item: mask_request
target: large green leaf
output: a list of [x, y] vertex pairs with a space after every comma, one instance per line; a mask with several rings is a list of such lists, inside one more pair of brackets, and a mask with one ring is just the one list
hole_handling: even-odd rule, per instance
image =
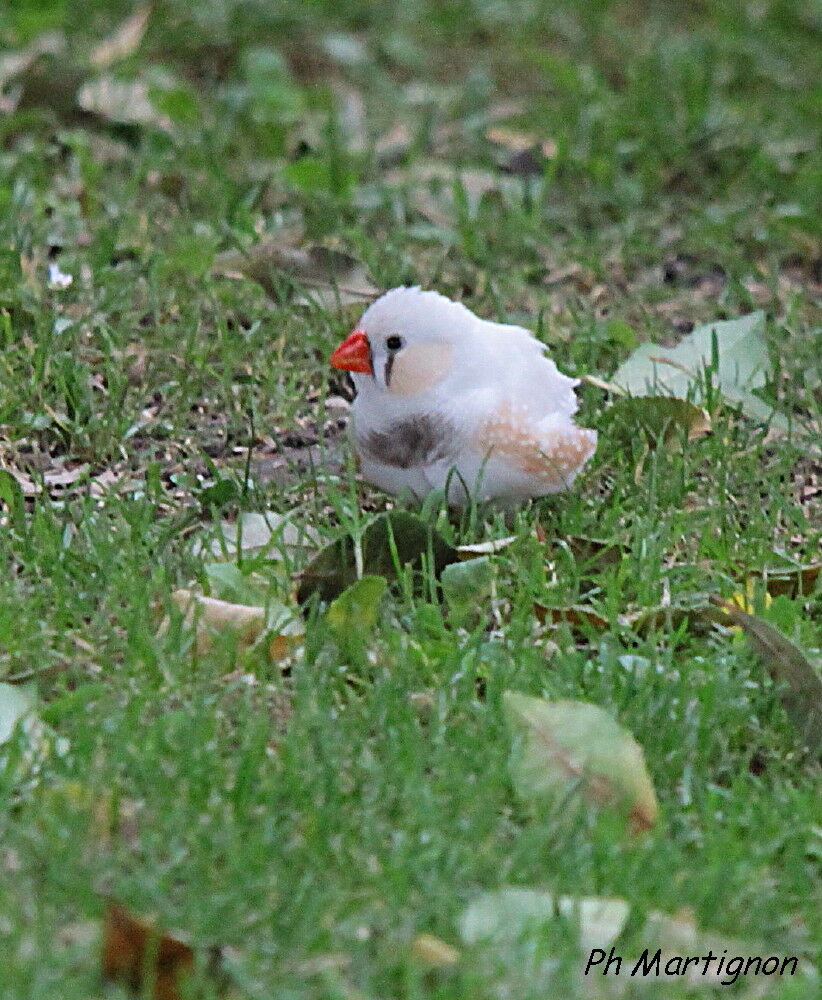
[[548, 701], [507, 690], [503, 696], [504, 712], [515, 737], [509, 766], [516, 790], [525, 801], [537, 805], [544, 800], [553, 800], [577, 787], [587, 802], [599, 808], [613, 805], [628, 815], [632, 829], [636, 832], [650, 828], [657, 819], [658, 805], [641, 748], [630, 733], [598, 706], [580, 701]]
[[301, 575], [297, 595], [301, 605], [316, 593], [324, 601], [332, 601], [362, 575], [382, 576], [389, 581], [396, 580], [399, 571], [408, 566], [419, 571], [425, 558], [429, 556], [431, 569], [438, 577], [445, 566], [458, 560], [459, 554], [424, 520], [408, 512], [390, 512], [379, 516], [370, 523], [358, 540], [347, 534], [321, 550]]
[[765, 319], [764, 312], [758, 311], [736, 319], [707, 324], [696, 328], [673, 348], [645, 342], [640, 345], [615, 373], [611, 381], [618, 387], [640, 397], [664, 395], [684, 399], [700, 400], [705, 368], [712, 370], [714, 383], [725, 398], [740, 405], [744, 413], [753, 419], [770, 421], [772, 425], [785, 429], [788, 422], [751, 391], [765, 385], [770, 373], [768, 354], [764, 336]]

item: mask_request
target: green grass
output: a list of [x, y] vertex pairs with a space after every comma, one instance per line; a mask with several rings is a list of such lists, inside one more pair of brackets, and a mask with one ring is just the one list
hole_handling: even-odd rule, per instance
[[[765, 953], [818, 956], [819, 777], [741, 636], [665, 627], [638, 635], [618, 621], [627, 611], [732, 594], [761, 567], [819, 559], [819, 357], [819, 18], [813, 3], [493, 3], [157, 2], [140, 48], [110, 69], [121, 80], [143, 80], [169, 128], [77, 116], [66, 80], [92, 78], [87, 53], [131, 12], [131, 3], [17, 2], [0, 10], [0, 44], [17, 51], [50, 29], [65, 31], [66, 49], [30, 70], [19, 105], [0, 119], [0, 464], [31, 479], [87, 464], [80, 481], [0, 507], [0, 677], [38, 672], [39, 713], [52, 736], [35, 767], [23, 760], [31, 739], [19, 731], [0, 754], [0, 999], [67, 1000], [124, 995], [100, 982], [96, 930], [104, 893], [227, 954], [234, 998], [475, 998], [518, 995], [487, 968], [488, 956], [460, 945], [457, 918], [480, 892], [506, 885], [541, 886], [559, 894], [623, 896], [641, 911], [691, 909], [701, 925], [726, 937], [768, 943]], [[461, 631], [439, 605], [398, 586], [364, 645], [340, 648], [320, 615], [309, 619], [305, 647], [286, 677], [258, 651], [240, 652], [226, 642], [198, 657], [179, 621], [157, 634], [173, 589], [208, 579], [194, 541], [212, 538], [214, 520], [246, 510], [288, 510], [330, 540], [390, 503], [353, 480], [338, 416], [325, 402], [345, 389], [325, 359], [359, 309], [297, 304], [285, 279], [274, 302], [254, 282], [211, 276], [214, 256], [287, 231], [357, 256], [378, 288], [413, 281], [461, 298], [482, 315], [522, 322], [537, 330], [564, 371], [609, 377], [639, 339], [672, 343], [694, 324], [764, 308], [775, 376], [767, 391], [803, 432], [786, 441], [717, 404], [712, 436], [656, 451], [608, 416], [602, 391], [583, 385], [581, 423], [600, 428], [599, 452], [573, 491], [519, 513], [516, 544], [494, 559], [498, 616]], [[658, 827], [628, 842], [606, 821], [573, 820], [559, 808], [536, 821], [513, 795], [500, 698], [505, 689], [591, 701], [612, 713], [641, 743], [662, 808]], [[756, 605], [817, 659], [821, 651], [817, 595]], [[551, 155], [525, 176], [499, 171], [512, 155], [485, 135], [500, 126], [553, 142]], [[611, 625], [583, 635], [536, 625], [532, 604], [590, 603]], [[262, 573], [267, 599], [292, 603], [292, 576], [306, 557], [292, 552], [287, 563], [244, 557], [242, 571]], [[411, 941], [425, 931], [463, 949], [454, 969], [425, 970], [411, 958]], [[589, 573], [561, 542], [580, 535], [622, 545], [623, 558]], [[432, 513], [452, 541], [474, 542], [511, 533], [494, 518], [456, 525]], [[580, 964], [571, 936], [560, 928], [546, 948], [568, 978]], [[314, 476], [305, 448], [323, 438], [335, 474]], [[811, 999], [817, 988], [800, 978], [778, 982], [775, 996]], [[46, 286], [49, 259], [75, 279], [65, 291]], [[378, 142], [402, 121], [403, 147], [391, 159]], [[434, 161], [446, 179], [425, 186], [414, 179]], [[93, 484], [107, 470], [119, 477], [108, 493]], [[264, 475], [279, 455], [298, 465]], [[669, 983], [664, 997], [687, 996], [685, 985]], [[207, 975], [197, 995], [217, 995]], [[538, 518], [551, 544], [534, 539]]]

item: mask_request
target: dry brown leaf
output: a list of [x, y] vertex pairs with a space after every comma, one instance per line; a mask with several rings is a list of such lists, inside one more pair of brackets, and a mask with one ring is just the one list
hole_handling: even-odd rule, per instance
[[[58, 493], [66, 487], [70, 486], [82, 479], [86, 476], [90, 468], [88, 464], [84, 463], [71, 468], [66, 468], [62, 461], [58, 460], [51, 468], [43, 473], [43, 483], [48, 491]], [[41, 484], [33, 479], [29, 475], [11, 467], [0, 466], [6, 470], [17, 482], [24, 496], [29, 498], [39, 496], [43, 490]]]
[[233, 603], [197, 594], [186, 587], [173, 592], [171, 596], [173, 602], [185, 615], [186, 624], [196, 623], [196, 644], [198, 652], [203, 653], [213, 645], [213, 632], [234, 631], [241, 646], [252, 645], [264, 631], [266, 622], [265, 608]]
[[92, 497], [98, 498], [102, 497], [123, 478], [123, 473], [118, 473], [111, 469], [107, 469], [93, 478], [90, 485], [90, 493]]
[[282, 632], [272, 636], [268, 644], [268, 655], [270, 660], [275, 663], [285, 660], [295, 652], [301, 644], [303, 639], [303, 634], [291, 634]]
[[707, 410], [684, 399], [667, 396], [624, 396], [614, 401], [608, 411], [609, 419], [618, 421], [615, 427], [622, 435], [633, 437], [638, 430], [644, 433], [650, 448], [663, 444], [670, 448], [679, 447], [683, 433], [688, 441], [696, 440], [710, 433], [712, 429], [711, 418]]
[[[195, 649], [198, 654], [203, 654], [212, 648], [217, 635], [228, 632], [233, 633], [241, 647], [251, 647], [267, 630], [269, 625], [265, 608], [257, 606], [234, 603], [198, 594], [187, 588], [182, 588], [172, 592], [171, 599], [184, 614], [186, 627], [195, 626]], [[295, 618], [278, 625], [273, 629], [268, 642], [267, 651], [272, 662], [278, 662], [286, 658], [296, 650], [303, 640], [304, 632], [301, 621]], [[164, 622], [160, 632], [164, 632], [168, 622]]]
[[756, 576], [748, 579], [764, 580], [766, 592], [773, 597], [784, 595], [792, 599], [798, 596], [809, 596], [813, 591], [822, 568], [822, 563], [815, 563], [810, 565], [782, 568], [764, 568]]
[[147, 3], [137, 7], [131, 15], [110, 35], [95, 46], [90, 55], [89, 60], [92, 66], [98, 69], [106, 69], [114, 63], [131, 55], [139, 46], [143, 38], [151, 12], [151, 4]]
[[47, 487], [63, 487], [71, 485], [76, 482], [87, 474], [89, 470], [89, 464], [82, 464], [70, 469], [64, 467], [50, 471], [45, 472], [43, 478], [44, 482]]
[[105, 978], [123, 982], [136, 991], [141, 990], [145, 979], [151, 982], [153, 1000], [181, 1000], [180, 980], [192, 972], [194, 965], [194, 953], [191, 947], [168, 935], [162, 934], [149, 923], [135, 918], [120, 904], [110, 901], [106, 905], [103, 926], [102, 970]]

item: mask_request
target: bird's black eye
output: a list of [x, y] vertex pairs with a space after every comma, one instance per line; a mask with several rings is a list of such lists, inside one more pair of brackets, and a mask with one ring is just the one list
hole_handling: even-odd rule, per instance
[[391, 335], [386, 340], [386, 347], [391, 351], [397, 351], [401, 349], [403, 345], [403, 341], [401, 337], [397, 335]]

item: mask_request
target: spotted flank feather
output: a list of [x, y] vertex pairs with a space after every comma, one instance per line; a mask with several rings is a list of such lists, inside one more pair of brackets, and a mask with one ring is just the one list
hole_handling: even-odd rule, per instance
[[585, 463], [595, 451], [597, 436], [595, 431], [579, 427], [570, 421], [548, 418], [535, 423], [525, 410], [505, 403], [482, 422], [475, 440], [475, 447], [485, 450], [489, 458], [508, 461], [522, 474], [533, 478], [549, 493], [567, 488]]

